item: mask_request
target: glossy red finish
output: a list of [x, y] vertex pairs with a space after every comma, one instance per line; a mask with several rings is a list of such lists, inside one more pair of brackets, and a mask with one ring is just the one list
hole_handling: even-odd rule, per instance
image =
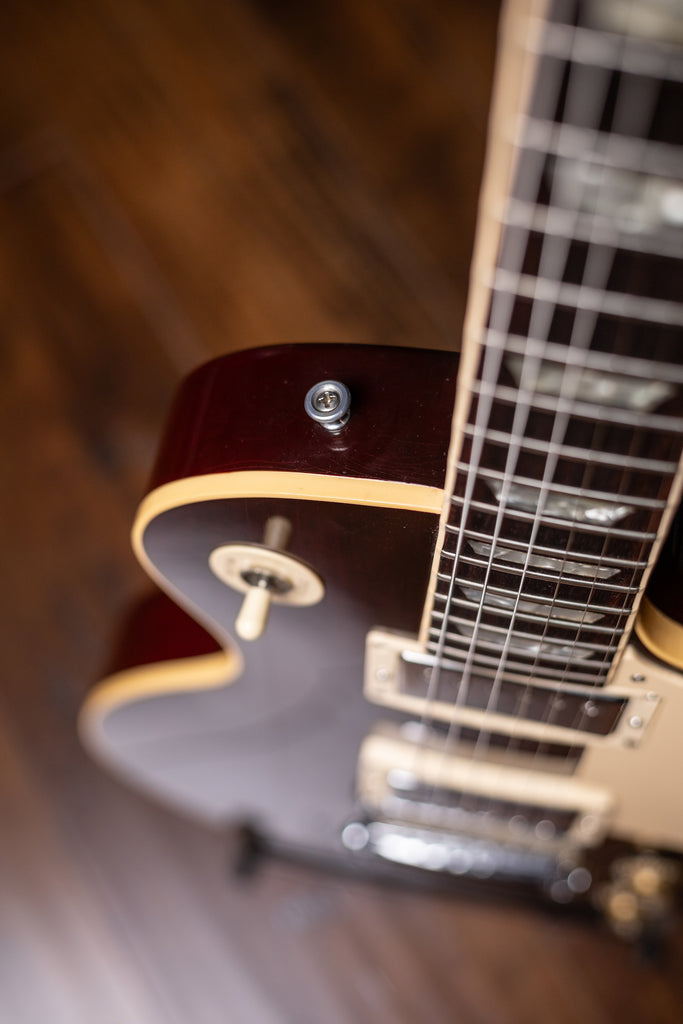
[[[186, 380], [174, 404], [151, 482], [151, 487], [194, 475], [243, 470], [281, 470], [404, 481], [442, 487], [454, 400], [457, 356], [452, 353], [387, 347], [313, 344], [280, 346], [229, 354], [200, 367]], [[351, 418], [336, 436], [309, 418], [304, 409], [304, 397], [311, 386], [325, 379], [337, 379], [349, 387], [352, 395]]]
[[[216, 636], [232, 635], [242, 596], [212, 574], [210, 552], [228, 543], [261, 543], [268, 518], [286, 516], [292, 528], [287, 552], [313, 567], [325, 585], [321, 602], [301, 608], [273, 605], [264, 635], [255, 644], [237, 644], [243, 656], [242, 670], [229, 687], [175, 692], [121, 704], [107, 714], [104, 732], [112, 758], [164, 799], [217, 820], [253, 820], [276, 843], [343, 857], [340, 836], [345, 822], [357, 812], [354, 781], [360, 744], [379, 721], [402, 721], [400, 714], [373, 706], [363, 696], [364, 649], [368, 631], [377, 626], [417, 634], [437, 535], [440, 499], [432, 511], [280, 497], [234, 497], [194, 500], [191, 479], [185, 492], [146, 524], [142, 540], [147, 556], [173, 589], [178, 589]], [[216, 473], [281, 470], [443, 486], [455, 384], [456, 359], [453, 355], [415, 350], [334, 346], [284, 347], [229, 355], [198, 370], [185, 384], [174, 407], [152, 484]], [[116, 668], [207, 653], [217, 648], [210, 638], [162, 597], [135, 616], [122, 644]], [[328, 378], [340, 380], [352, 390], [352, 420], [339, 434], [332, 434], [305, 414], [304, 397], [313, 384]]]
[[[458, 357], [451, 353], [399, 348], [309, 344], [279, 346], [228, 354], [200, 367], [185, 380], [173, 405], [151, 481], [152, 488], [174, 480], [210, 473], [244, 470], [282, 470], [396, 480], [436, 486], [443, 486]], [[134, 607], [124, 623], [110, 665], [110, 671], [217, 651], [219, 646], [209, 634], [163, 593], [149, 596]], [[431, 528], [411, 548], [412, 559], [402, 558], [399, 586], [386, 587], [381, 604], [394, 626], [417, 629], [433, 539]], [[304, 399], [309, 387], [323, 379], [340, 379], [352, 392], [352, 416], [340, 434], [331, 434], [305, 414]], [[296, 512], [297, 520], [308, 517], [311, 522], [295, 531], [294, 551], [316, 564], [324, 554], [327, 532], [318, 528], [326, 510], [310, 505]], [[231, 526], [243, 540], [260, 541], [263, 521], [272, 510], [256, 514], [261, 503], [251, 501], [248, 513], [243, 503], [229, 502], [220, 514], [226, 530], [236, 514], [240, 524]], [[402, 536], [393, 529], [397, 514], [375, 510], [372, 523], [384, 522], [373, 546], [386, 548], [385, 558], [401, 550]], [[348, 592], [357, 590], [361, 580], [353, 577], [348, 559], [340, 560]], [[200, 540], [203, 529], [191, 525], [199, 511], [189, 506], [185, 514], [191, 522], [186, 532]], [[346, 513], [358, 520], [357, 531], [365, 517], [362, 509]], [[402, 518], [404, 528], [417, 517], [410, 513]]]
[[155, 592], [144, 597], [133, 606], [126, 616], [116, 642], [106, 675], [132, 668], [217, 652], [221, 648], [213, 637], [163, 593]]

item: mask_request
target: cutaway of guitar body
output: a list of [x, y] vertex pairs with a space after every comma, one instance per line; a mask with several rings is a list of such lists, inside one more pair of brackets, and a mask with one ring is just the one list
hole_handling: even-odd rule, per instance
[[[149, 495], [141, 507], [135, 529], [136, 548], [149, 573], [203, 625], [189, 628], [187, 615], [162, 596], [133, 615], [109, 676], [93, 690], [82, 713], [81, 730], [88, 748], [115, 770], [185, 812], [215, 822], [246, 818], [282, 842], [315, 850], [341, 850], [340, 830], [356, 809], [354, 786], [358, 748], [381, 714], [362, 695], [365, 634], [378, 623], [417, 633], [440, 510], [455, 366], [452, 355], [399, 349], [328, 346], [286, 346], [223, 357], [191, 377], [175, 408]], [[292, 524], [288, 552], [316, 570], [326, 586], [323, 600], [310, 607], [273, 607], [264, 635], [253, 643], [235, 642], [234, 624], [243, 597], [215, 576], [208, 565], [212, 550], [233, 542], [260, 544], [265, 524], [274, 516], [284, 517]], [[338, 437], [306, 417], [303, 399], [311, 384], [331, 377], [348, 383], [354, 398], [351, 421]]]

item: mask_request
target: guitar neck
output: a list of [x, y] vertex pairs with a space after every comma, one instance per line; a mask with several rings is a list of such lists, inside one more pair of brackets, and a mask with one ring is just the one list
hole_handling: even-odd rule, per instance
[[547, 11], [511, 4], [504, 29], [502, 66], [497, 85], [456, 408], [444, 508], [421, 637], [431, 656], [447, 659], [469, 677], [547, 680], [600, 687], [609, 680], [629, 634], [650, 572], [680, 496], [683, 384], [679, 330], [683, 312], [677, 301], [676, 166], [680, 128], [673, 113], [683, 77], [680, 53], [658, 39], [661, 23], [644, 36], [610, 31], [608, 6], [556, 2]]

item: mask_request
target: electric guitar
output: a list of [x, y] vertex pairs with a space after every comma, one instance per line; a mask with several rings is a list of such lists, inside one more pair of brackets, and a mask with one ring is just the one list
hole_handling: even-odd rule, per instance
[[80, 727], [89, 750], [118, 774], [183, 812], [213, 823], [246, 822], [275, 849], [391, 877], [525, 884], [560, 903], [582, 898], [602, 906], [616, 931], [635, 936], [663, 918], [683, 847], [683, 628], [680, 624], [681, 549], [677, 516], [683, 482], [683, 308], [680, 302], [682, 20], [674, 4], [560, 0], [548, 4], [514, 2], [505, 13], [462, 354], [329, 345], [284, 346], [225, 355], [191, 374], [179, 393], [133, 533], [135, 553], [161, 591], [132, 614], [107, 677], [89, 693]]

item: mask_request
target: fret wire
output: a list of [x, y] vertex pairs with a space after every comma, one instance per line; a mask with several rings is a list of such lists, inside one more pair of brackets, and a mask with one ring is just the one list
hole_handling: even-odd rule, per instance
[[[580, 214], [577, 223], [572, 223], [575, 219], [574, 212], [560, 206], [548, 206], [519, 198], [512, 198], [506, 205], [505, 211], [501, 211], [498, 218], [505, 226], [528, 229], [551, 236], [568, 237], [581, 242], [592, 242], [625, 251], [672, 258], [678, 258], [680, 251], [680, 229], [677, 224], [666, 226], [658, 225], [659, 234], [637, 231], [630, 231], [616, 227], [613, 220], [602, 214], [588, 213]], [[677, 182], [673, 187], [681, 188]]]
[[[476, 651], [486, 657], [499, 653], [506, 645], [511, 654], [512, 658], [533, 660], [537, 658], [544, 662], [549, 662], [552, 668], [555, 663], [559, 665], [568, 664], [572, 670], [584, 667], [601, 667], [602, 661], [590, 661], [588, 657], [577, 657], [574, 661], [564, 653], [555, 654], [547, 652], [526, 652], [514, 643], [517, 638], [517, 634], [512, 635], [512, 645], [505, 644], [511, 638], [509, 633], [503, 634], [500, 642], [489, 638], [488, 633], [492, 627], [485, 626], [485, 636], [480, 636], [473, 645]], [[455, 645], [454, 650], [460, 649], [458, 645], [468, 649], [472, 643], [472, 637], [456, 631], [450, 631], [446, 629], [446, 638], [450, 643]], [[605, 645], [588, 649], [589, 653], [604, 654], [614, 653], [618, 645], [610, 646]], [[547, 639], [534, 636], [533, 640], [537, 645], [540, 641], [544, 644], [551, 643]], [[442, 627], [430, 627], [430, 633], [440, 633]], [[570, 646], [568, 642], [553, 645], [559, 647]], [[571, 643], [572, 647], [578, 648], [578, 644]]]
[[[629, 426], [643, 427], [672, 434], [683, 434], [683, 417], [623, 410], [615, 407], [610, 407], [609, 412], [611, 421]], [[568, 411], [574, 416], [583, 419], [600, 421], [604, 415], [604, 406], [583, 402], [571, 401], [560, 396], [546, 396], [533, 392], [534, 397], [530, 405], [532, 409], [551, 412]], [[521, 389], [499, 384], [493, 385], [476, 379], [470, 387], [475, 394], [515, 404], [519, 399]]]
[[[514, 614], [512, 607], [504, 607], [484, 602], [484, 610], [489, 615], [518, 619], [519, 618], [532, 623], [543, 623], [548, 624], [550, 628], [573, 629], [584, 630], [612, 635], [616, 631], [622, 630], [619, 621], [627, 618], [631, 609], [610, 609], [608, 614], [602, 613], [597, 617], [601, 620], [608, 619], [616, 620], [609, 624], [581, 619], [548, 618], [548, 614], [517, 610]], [[473, 611], [479, 608], [479, 604], [464, 598], [455, 598], [448, 604], [449, 608], [455, 606]], [[596, 605], [582, 606], [580, 610], [588, 615], [595, 614]], [[432, 611], [433, 617], [441, 620], [446, 613], [435, 606]], [[525, 594], [523, 600], [525, 604], [531, 602]], [[552, 610], [556, 610], [559, 606], [555, 603]], [[437, 595], [438, 599], [443, 599], [443, 595]], [[550, 604], [550, 600], [546, 600], [545, 605]]]
[[[512, 442], [519, 444], [522, 449], [542, 453], [553, 453], [563, 458], [579, 460], [589, 465], [614, 465], [615, 458], [619, 458], [619, 467], [661, 474], [675, 474], [679, 463], [638, 457], [629, 457], [610, 452], [599, 452], [561, 444], [553, 446], [550, 442], [524, 436], [516, 436], [501, 430], [487, 429], [484, 434], [485, 440], [506, 445]], [[474, 436], [474, 426], [468, 423], [463, 428], [466, 436]]]
[[528, 336], [521, 336], [498, 331], [488, 326], [484, 334], [485, 345], [524, 356], [531, 354], [538, 356], [545, 360], [556, 361], [562, 364], [609, 374], [617, 372], [619, 376], [632, 376], [637, 380], [644, 377], [667, 381], [672, 384], [683, 384], [683, 365], [679, 366], [663, 362], [619, 354], [605, 353], [592, 349], [574, 349], [558, 342], [546, 341]]
[[[663, 499], [652, 499], [640, 496], [603, 491], [557, 483], [553, 483], [551, 487], [552, 493], [584, 498], [591, 500], [616, 502], [643, 509], [660, 510], [666, 508], [667, 502]], [[501, 481], [508, 478], [503, 471], [488, 468], [479, 468], [477, 475], [479, 479], [485, 482], [490, 479]], [[538, 489], [539, 481], [533, 478], [519, 475], [515, 475], [513, 479], [514, 484]], [[459, 461], [456, 465], [459, 471], [468, 471], [468, 464]]]
[[[509, 658], [506, 662], [507, 670], [517, 673], [542, 671], [549, 679], [560, 680], [564, 678], [565, 665], [567, 678], [574, 682], [582, 682], [597, 685], [603, 685], [607, 674], [607, 667], [601, 662], [591, 662], [587, 660], [581, 660], [568, 664], [566, 657], [540, 656], [538, 665], [536, 655], [529, 655], [525, 662], [523, 652], [508, 647]], [[456, 660], [473, 651], [473, 666], [479, 667], [500, 665], [501, 648], [496, 645], [482, 642], [473, 647], [469, 643], [468, 638], [449, 635], [444, 650], [451, 659]], [[464, 646], [453, 646], [452, 641], [462, 641]], [[499, 668], [498, 678], [501, 683], [505, 680]], [[533, 677], [529, 673], [528, 683], [533, 686]]]
[[[521, 620], [521, 624], [546, 625], [552, 629], [573, 630], [577, 632], [589, 632], [611, 637], [622, 637], [624, 628], [613, 623], [609, 625], [601, 625], [597, 623], [552, 618], [549, 623], [547, 614], [535, 614], [523, 611], [517, 611], [512, 617], [510, 609], [505, 609], [492, 605], [485, 605], [485, 613], [490, 616], [496, 616], [503, 619], [514, 620], [511, 628], [516, 629], [517, 619]], [[479, 606], [461, 599], [457, 599], [450, 604], [456, 610], [446, 615], [446, 622], [465, 621], [471, 623], [472, 619], [462, 614], [460, 610], [476, 611]], [[438, 622], [442, 622], [446, 612], [434, 608], [432, 617]], [[542, 634], [533, 633], [537, 640]], [[625, 620], [626, 616], [622, 615], [616, 618]], [[565, 643], [570, 642], [570, 638], [566, 638]], [[508, 622], [504, 628], [508, 628]]]
[[[596, 665], [595, 661], [590, 659], [594, 656], [613, 656], [623, 633], [615, 633], [611, 644], [592, 644], [570, 638], [562, 640], [556, 637], [536, 633], [514, 632], [510, 649], [517, 656], [546, 658], [574, 665]], [[484, 644], [490, 649], [500, 650], [508, 636], [506, 627], [494, 627], [487, 623], [476, 645], [477, 649], [481, 649]], [[471, 620], [461, 617], [449, 616], [446, 621], [447, 638], [465, 645], [471, 642], [471, 636], [468, 630], [459, 627], [471, 626]], [[440, 621], [430, 628], [431, 633], [438, 633], [444, 626]], [[576, 653], [567, 654], [567, 648]], [[524, 649], [531, 644], [531, 650]]]
[[[562, 649], [571, 645], [573, 650], [607, 654], [614, 653], [617, 648], [618, 644], [591, 644], [577, 640], [561, 639], [518, 631], [513, 631], [512, 636], [513, 641], [512, 648], [516, 654], [520, 655], [524, 653], [513, 642], [518, 641], [530, 641], [535, 644], [541, 644]], [[497, 641], [491, 637], [491, 633], [500, 634], [502, 642], [511, 632], [505, 627], [497, 627], [487, 623], [483, 628], [485, 632], [485, 637], [481, 637], [477, 642], [477, 646], [486, 645], [497, 649], [499, 645]], [[457, 631], [453, 632], [447, 629], [446, 637], [458, 642], [469, 643], [472, 638], [468, 634]], [[446, 616], [446, 625], [472, 625], [472, 620], [450, 616]], [[571, 661], [571, 656], [544, 651], [539, 657]], [[438, 632], [438, 627], [431, 627], [431, 631]], [[530, 652], [529, 657], [536, 656]], [[614, 635], [620, 637], [620, 632]]]
[[[504, 682], [517, 682], [534, 686], [552, 684], [556, 682], [561, 683], [555, 692], [562, 694], [565, 683], [569, 687], [583, 687], [593, 692], [604, 685], [604, 678], [596, 678], [595, 674], [591, 675], [575, 672], [571, 681], [563, 679], [560, 673], [553, 669], [544, 669], [543, 674], [537, 678], [531, 679], [528, 673], [528, 666], [521, 666], [519, 670], [505, 671], [503, 678]], [[483, 655], [476, 667], [476, 675], [494, 679], [498, 670], [498, 660]], [[463, 661], [459, 660], [462, 652], [449, 649], [449, 657], [441, 659], [440, 663], [445, 669], [459, 671], [463, 670]], [[426, 656], [436, 659], [436, 655], [428, 651]], [[434, 641], [428, 641], [428, 645], [435, 646]], [[486, 664], [482, 663], [485, 658]]]
[[[492, 571], [500, 572], [509, 575], [526, 577], [530, 580], [544, 580], [569, 585], [575, 585], [582, 584], [586, 586], [610, 589], [610, 577], [597, 577], [597, 570], [601, 565], [596, 565], [596, 576], [573, 574], [568, 567], [564, 572], [560, 571], [556, 572], [531, 565], [527, 566], [525, 573], [523, 566], [518, 563], [502, 561], [502, 556], [494, 557], [491, 562]], [[459, 561], [466, 565], [478, 567], [489, 566], [488, 556], [465, 555], [461, 554]], [[440, 555], [446, 559], [453, 558], [454, 553], [443, 550]], [[565, 562], [569, 566], [576, 564], [579, 560], [565, 558]], [[612, 584], [611, 589], [619, 592], [625, 585]], [[639, 588], [627, 588], [628, 592], [639, 592]]]
[[673, 144], [659, 142], [567, 124], [558, 125], [554, 122], [523, 115], [518, 133], [512, 141], [519, 150], [527, 149], [547, 154], [575, 159], [577, 153], [590, 154], [591, 163], [631, 171], [636, 167], [643, 172], [673, 179], [679, 178], [681, 173], [681, 157], [680, 148]]
[[[600, 535], [612, 537], [619, 540], [654, 541], [657, 537], [657, 533], [638, 531], [581, 522], [572, 522], [572, 527], [579, 532], [592, 535]], [[535, 513], [507, 507], [505, 511], [506, 517], [525, 522], [533, 522]], [[542, 519], [542, 526], [552, 528], [568, 529], [569, 520], [549, 516], [544, 512]], [[469, 506], [472, 510], [494, 515], [497, 511], [499, 505], [480, 501], [472, 501]], [[455, 523], [447, 523], [445, 527], [446, 531], [456, 534], [460, 529], [459, 521]], [[462, 503], [462, 499], [454, 494], [450, 499], [452, 506], [459, 507]]]
[[[636, 586], [619, 585], [593, 578], [574, 576], [564, 576], [560, 574], [544, 573], [537, 569], [527, 569], [527, 577], [534, 582], [538, 580], [573, 586], [582, 586], [611, 592], [634, 594], [639, 594], [640, 588]], [[496, 572], [502, 572], [507, 575], [516, 576], [522, 576], [522, 567], [512, 563], [503, 565], [499, 564], [494, 567]], [[474, 556], [461, 555], [459, 559], [466, 564], [478, 568], [485, 567], [490, 563]], [[438, 573], [436, 577], [450, 581], [451, 577]], [[446, 551], [441, 554], [446, 555]]]
[[[561, 682], [582, 682], [599, 687], [603, 686], [607, 675], [607, 666], [595, 666], [596, 670], [592, 673], [582, 672], [572, 667], [565, 671], [544, 665], [541, 668], [541, 674]], [[492, 674], [494, 679], [500, 675], [500, 658], [476, 651], [471, 647], [472, 653], [471, 663], [479, 675], [482, 668], [490, 667], [494, 670]], [[529, 684], [533, 686], [533, 680], [529, 672], [535, 667], [517, 661], [512, 657], [507, 660], [504, 674], [500, 677], [502, 681], [514, 674], [525, 675]], [[463, 669], [468, 660], [467, 656], [463, 659], [465, 652], [445, 644], [443, 649], [450, 659], [454, 660], [458, 668]]]
[[[583, 630], [588, 630], [599, 633], [614, 635], [614, 626], [576, 620], [558, 618], [553, 615], [549, 624], [551, 628], [555, 628]], [[548, 615], [517, 610], [513, 617], [510, 609], [484, 602], [484, 607], [487, 614], [503, 617], [507, 616], [516, 620], [521, 619], [527, 622], [543, 624], [548, 624]], [[453, 598], [449, 604], [463, 608], [476, 610], [479, 606], [472, 601], [462, 598]], [[433, 608], [432, 617], [442, 619], [445, 613]], [[447, 617], [449, 621], [453, 618], [450, 613]], [[589, 613], [590, 609], [586, 607], [585, 611]]]
[[[567, 672], [572, 674], [574, 681], [594, 679], [599, 686], [607, 674], [579, 672], [578, 667], [584, 665], [588, 667], [602, 665], [602, 661], [592, 662], [587, 659], [569, 663], [565, 655], [551, 655], [545, 654], [527, 654], [528, 661], [525, 668], [535, 671], [542, 670], [552, 677], [553, 672], [561, 673], [566, 665]], [[494, 663], [497, 657], [499, 661], [505, 647], [483, 641], [479, 641], [476, 648], [475, 663]], [[445, 649], [451, 657], [457, 657], [458, 650], [465, 650], [469, 642], [468, 638], [447, 634], [448, 642]], [[518, 670], [524, 665], [522, 660], [525, 656], [523, 652], [514, 647], [507, 646], [508, 665], [516, 665]], [[498, 679], [499, 687], [506, 680], [499, 674]], [[463, 641], [463, 648], [451, 645]], [[492, 700], [496, 700], [496, 691], [492, 689]], [[530, 676], [529, 685], [533, 687], [533, 680]]]
[[[544, 690], [550, 695], [559, 696], [565, 694], [573, 696], [592, 698], [596, 696], [595, 687], [589, 685], [573, 683], [560, 687], [556, 686], [554, 681], [548, 680], [541, 677], [534, 679], [532, 684], [535, 689]], [[418, 652], [406, 651], [403, 656], [404, 660], [409, 663], [426, 667], [433, 667], [434, 656], [424, 652]], [[619, 702], [623, 697], [607, 693], [598, 694], [598, 699], [602, 702]], [[505, 682], [524, 685], [528, 680], [512, 674], [505, 678]], [[460, 666], [456, 663], [448, 663], [445, 667], [456, 672]], [[478, 675], [489, 677], [490, 671], [484, 669]]]
[[[513, 550], [523, 551], [529, 549], [531, 559], [537, 553], [544, 558], [562, 559], [567, 569], [555, 572], [551, 569], [534, 565], [530, 562], [525, 570], [536, 578], [551, 579], [568, 583], [583, 581], [585, 585], [603, 585], [607, 588], [612, 577], [596, 577], [588, 575], [578, 575], [572, 572], [570, 566], [585, 565], [596, 570], [600, 568], [614, 568], [616, 576], [619, 569], [636, 571], [647, 567], [648, 561], [634, 563], [623, 560], [621, 565], [615, 565], [616, 559], [600, 561], [600, 556], [593, 556], [593, 562], [587, 562], [588, 556], [577, 553], [552, 551], [542, 554], [536, 546], [522, 544]], [[496, 553], [502, 551], [499, 540], [495, 545], [487, 545], [493, 548], [492, 566], [496, 571], [516, 574], [522, 572], [524, 568], [520, 562], [505, 561], [505, 553]], [[466, 565], [488, 565], [491, 556], [468, 553], [460, 555], [460, 560]], [[456, 553], [443, 548], [441, 554], [444, 559], [453, 559]]]
[[676, 327], [683, 326], [683, 304], [674, 302], [568, 283], [539, 276], [515, 273], [498, 267], [487, 282], [494, 290], [512, 293], [519, 297], [570, 307], [585, 312], [593, 312], [638, 321]]
[[[548, 624], [548, 617], [544, 615], [536, 615], [518, 611], [511, 615], [511, 610], [485, 605], [485, 611], [489, 614], [505, 618], [506, 614], [509, 619], [514, 619], [512, 626], [514, 637], [538, 641], [541, 635], [514, 628], [517, 619]], [[612, 637], [622, 635], [623, 630], [609, 626], [601, 626], [568, 620], [564, 622], [560, 620], [552, 619], [549, 626], [575, 631], [578, 635], [582, 631], [598, 632]], [[433, 617], [439, 620], [446, 618], [447, 623], [471, 625], [472, 620], [465, 616], [434, 610]], [[573, 641], [569, 638], [549, 637], [542, 642], [553, 642], [560, 646], [564, 646]], [[475, 609], [479, 606], [461, 599], [456, 599], [451, 603], [463, 608]], [[498, 626], [486, 622], [485, 629], [506, 632], [510, 628], [509, 624]], [[586, 641], [576, 641], [580, 646], [603, 650], [605, 645], [592, 645]], [[611, 650], [613, 645], [608, 645]]]
[[[608, 568], [613, 567], [635, 569], [648, 567], [648, 561], [626, 559], [603, 555], [597, 555], [574, 550], [566, 547], [562, 548], [555, 548], [545, 545], [535, 544], [531, 547], [526, 541], [512, 540], [499, 537], [495, 548], [504, 548], [517, 551], [525, 551], [529, 549], [536, 555], [555, 558], [562, 557], [570, 564], [576, 562]], [[465, 528], [464, 533], [467, 540], [474, 540], [480, 542], [487, 542], [491, 539], [488, 533]], [[453, 553], [444, 548], [442, 554], [451, 557]]]
[[[592, 603], [588, 605], [577, 601], [572, 601], [562, 598], [554, 601], [554, 607], [581, 610], [591, 613], [598, 613], [602, 616], [607, 615], [620, 616], [630, 614], [630, 607], [614, 607]], [[508, 597], [517, 597], [517, 592], [493, 585], [488, 587], [486, 592], [495, 596]], [[548, 599], [540, 595], [524, 594], [522, 598], [526, 601], [533, 601], [542, 604], [549, 604]], [[459, 581], [461, 585], [481, 590], [481, 584], [474, 580]], [[447, 595], [436, 590], [435, 597], [441, 600], [447, 600]]]
[[[638, 38], [624, 36], [605, 30], [596, 31], [588, 28], [557, 23], [543, 22], [543, 32], [532, 34], [531, 38], [535, 41], [534, 51], [539, 54], [566, 60], [571, 59], [572, 63], [587, 64], [639, 75], [674, 81], [683, 81], [683, 64], [679, 47], [661, 42], [644, 41]], [[614, 51], [623, 48], [617, 65], [614, 59]]]

